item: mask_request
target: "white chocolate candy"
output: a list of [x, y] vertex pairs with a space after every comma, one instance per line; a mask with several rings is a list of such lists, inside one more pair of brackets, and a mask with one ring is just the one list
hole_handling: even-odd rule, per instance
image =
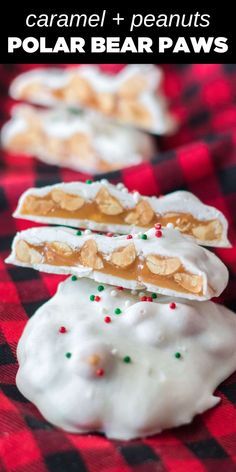
[[73, 274], [80, 277], [87, 277], [95, 280], [113, 285], [119, 285], [131, 289], [142, 289], [173, 296], [180, 296], [190, 299], [205, 300], [220, 295], [228, 283], [228, 270], [221, 260], [214, 254], [204, 248], [193, 243], [183, 236], [175, 229], [162, 229], [162, 237], [156, 238], [154, 228], [145, 233], [145, 240], [136, 233], [130, 241], [126, 236], [110, 237], [98, 234], [84, 235], [77, 231], [69, 228], [42, 227], [29, 229], [18, 233], [13, 241], [12, 252], [6, 262], [25, 267], [31, 267], [45, 272], [63, 274]]
[[[124, 185], [112, 185], [107, 181], [96, 181], [89, 184], [80, 182], [61, 183], [54, 185], [38, 188], [31, 188], [24, 192], [20, 198], [14, 216], [43, 223], [73, 226], [78, 228], [83, 227], [94, 230], [125, 234], [146, 230], [145, 224], [153, 224], [155, 219], [165, 217], [165, 224], [168, 224], [168, 218], [172, 219], [174, 215], [183, 215], [182, 222], [177, 228], [200, 244], [208, 246], [223, 247], [230, 246], [227, 236], [228, 223], [222, 212], [213, 207], [204, 204], [195, 196], [191, 193], [186, 191], [177, 191], [161, 197], [145, 197], [138, 193], [124, 192]], [[56, 191], [61, 191], [57, 203], [59, 211], [63, 204], [63, 199], [74, 198], [78, 197], [82, 198], [82, 212], [84, 205], [93, 203], [97, 204], [97, 210], [93, 210], [90, 217], [78, 217], [72, 207], [65, 216], [55, 216], [57, 208], [49, 208], [48, 212], [46, 207], [35, 207], [37, 211], [33, 212], [34, 207], [26, 212], [24, 208], [29, 197], [37, 197], [42, 202]], [[113, 217], [110, 204], [110, 213], [109, 215], [98, 200], [98, 195], [105, 190], [104, 201], [110, 199], [112, 204], [119, 205], [119, 215], [122, 220], [118, 223]], [[186, 214], [195, 219], [195, 224], [186, 229]], [[137, 206], [144, 202], [144, 206], [135, 219], [133, 212]], [[212, 235], [209, 239], [210, 228], [212, 228]], [[116, 217], [116, 207], [113, 212]], [[115, 199], [113, 203], [111, 197]]]
[[89, 172], [96, 174], [107, 172], [138, 164], [156, 154], [156, 147], [152, 138], [146, 134], [119, 126], [102, 117], [98, 120], [94, 113], [63, 109], [43, 110], [21, 105], [14, 107], [11, 120], [4, 125], [1, 134], [3, 147], [9, 151], [20, 152], [30, 156], [34, 155], [47, 164], [57, 165], [70, 168], [78, 171]]
[[[45, 418], [56, 426], [75, 433], [103, 432], [110, 438], [127, 440], [159, 433], [164, 429], [190, 423], [194, 416], [216, 405], [220, 400], [214, 393], [216, 387], [236, 369], [236, 316], [227, 309], [212, 302], [185, 302], [176, 300], [175, 308], [166, 300], [140, 303], [138, 297], [125, 290], [117, 292], [117, 297], [110, 297], [110, 287], [105, 285], [100, 292], [96, 283], [86, 279], [74, 281], [69, 279], [60, 285], [57, 294], [39, 309], [28, 322], [18, 345], [17, 353], [19, 364], [16, 382], [19, 389], [24, 396], [35, 404]], [[105, 315], [101, 313], [101, 307], [107, 309], [111, 322], [105, 322]], [[99, 301], [90, 301], [90, 294], [101, 297]], [[117, 307], [121, 310], [121, 314], [115, 314]]]
[[63, 69], [52, 68], [31, 70], [16, 77], [10, 88], [10, 94], [15, 99], [25, 100], [31, 103], [48, 106], [68, 105], [93, 109], [119, 122], [132, 125], [160, 135], [173, 132], [176, 127], [175, 121], [169, 113], [164, 96], [160, 89], [161, 73], [160, 69], [153, 65], [140, 65], [127, 65], [122, 71], [115, 75], [104, 73], [98, 67], [85, 65], [78, 67]]

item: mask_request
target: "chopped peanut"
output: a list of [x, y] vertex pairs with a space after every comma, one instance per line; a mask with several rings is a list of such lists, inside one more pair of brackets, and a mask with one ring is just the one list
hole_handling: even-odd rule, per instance
[[174, 274], [174, 280], [185, 289], [193, 293], [199, 293], [202, 289], [202, 279], [200, 276], [181, 273], [178, 273]]
[[59, 206], [63, 209], [69, 210], [70, 211], [74, 211], [82, 207], [83, 206], [85, 202], [83, 198], [79, 196], [75, 195], [70, 195], [65, 193], [61, 190], [55, 188], [52, 192], [52, 197], [54, 201], [54, 202], [59, 203]]
[[91, 267], [93, 269], [102, 269], [103, 267], [103, 263], [102, 258], [98, 255], [98, 251], [96, 242], [92, 240], [87, 240], [84, 244], [81, 249], [80, 254], [80, 260], [82, 265], [85, 266]]
[[148, 202], [144, 200], [141, 200], [133, 211], [130, 211], [125, 218], [125, 222], [129, 224], [133, 224], [148, 225], [152, 220], [154, 216], [154, 212]]
[[129, 245], [123, 248], [121, 248], [113, 252], [110, 259], [113, 264], [119, 267], [125, 268], [126, 267], [130, 266], [134, 261], [136, 257], [136, 253], [134, 244], [129, 244]]
[[100, 189], [96, 196], [95, 200], [101, 212], [107, 215], [118, 215], [122, 213], [123, 212], [123, 208], [119, 201], [117, 199], [110, 195], [110, 194], [106, 188], [101, 188], [103, 189]]
[[161, 258], [155, 255], [148, 255], [146, 258], [146, 263], [150, 271], [155, 274], [162, 275], [166, 276], [172, 274], [178, 270], [180, 268], [181, 264], [180, 260], [177, 258], [171, 257], [173, 258]]

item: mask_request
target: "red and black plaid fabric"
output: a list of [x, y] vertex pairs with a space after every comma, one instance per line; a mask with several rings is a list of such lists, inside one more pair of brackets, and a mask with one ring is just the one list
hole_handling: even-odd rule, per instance
[[[9, 254], [11, 242], [16, 231], [33, 225], [23, 221], [15, 220], [11, 216], [20, 194], [30, 186], [40, 186], [61, 181], [84, 180], [90, 176], [55, 167], [51, 167], [23, 156], [2, 153], [0, 165], [0, 210], [1, 214], [0, 233], [0, 314], [1, 318], [0, 367], [1, 396], [0, 401], [0, 470], [15, 472], [146, 472], [196, 472], [224, 470], [230, 472], [236, 471], [236, 375], [232, 376], [218, 388], [217, 393], [222, 399], [221, 404], [195, 419], [192, 424], [145, 439], [128, 442], [110, 441], [102, 435], [74, 435], [63, 432], [47, 423], [32, 404], [19, 393], [15, 385], [15, 375], [17, 370], [16, 345], [27, 321], [39, 307], [55, 293], [58, 283], [63, 277], [41, 273], [28, 269], [6, 266], [3, 259]], [[205, 202], [220, 209], [229, 220], [231, 242], [235, 244], [236, 236], [236, 65], [195, 65], [164, 66], [166, 76], [164, 85], [173, 111], [180, 120], [182, 126], [174, 137], [158, 139], [160, 152], [151, 162], [111, 174], [107, 177], [114, 182], [123, 181], [130, 190], [135, 189], [146, 195], [157, 195], [180, 189], [190, 190]], [[219, 301], [236, 311], [236, 248], [216, 250], [230, 270], [230, 283]], [[9, 81], [17, 74], [33, 66], [7, 65], [0, 68], [0, 110], [2, 123], [8, 118], [12, 102], [7, 96]], [[114, 73], [120, 66], [102, 66]]]

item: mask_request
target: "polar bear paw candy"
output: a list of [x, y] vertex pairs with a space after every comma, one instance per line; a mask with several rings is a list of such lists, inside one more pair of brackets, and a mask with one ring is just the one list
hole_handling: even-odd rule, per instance
[[213, 394], [217, 386], [236, 369], [236, 319], [234, 314], [225, 308], [212, 302], [202, 302], [158, 301], [150, 295], [144, 303], [143, 296], [85, 279], [76, 280], [72, 278], [60, 284], [57, 294], [39, 309], [27, 324], [19, 343], [17, 351], [19, 366], [17, 377], [17, 386], [24, 396], [34, 403], [47, 420], [66, 431], [84, 433], [97, 431], [105, 433], [107, 437], [126, 440], [158, 433], [164, 429], [190, 423], [194, 416], [214, 406], [219, 402], [219, 398]]
[[97, 66], [85, 66], [69, 69], [43, 68], [24, 73], [17, 77], [13, 82], [10, 89], [10, 93], [13, 98], [23, 100], [41, 105], [55, 106], [60, 104], [92, 109], [121, 123], [129, 124], [161, 135], [172, 132], [176, 126], [174, 120], [168, 112], [164, 97], [159, 89], [161, 78], [160, 69], [152, 65], [127, 65], [120, 73], [113, 75], [101, 72]]
[[60, 109], [44, 110], [22, 105], [14, 107], [11, 120], [4, 125], [1, 135], [4, 148], [11, 152], [19, 152], [36, 157], [46, 163], [98, 174], [102, 172], [107, 172], [138, 164], [154, 155], [156, 151], [152, 138], [146, 134], [137, 131], [133, 129], [129, 130], [110, 122], [102, 117], [98, 120], [94, 113], [82, 112], [78, 110], [65, 110]]
[[228, 271], [222, 262], [212, 253], [188, 240], [175, 229], [150, 230], [144, 233], [127, 236], [108, 237], [104, 235], [83, 233], [72, 229], [47, 227], [34, 228], [18, 233], [13, 242], [12, 253], [7, 262], [48, 272], [56, 273], [73, 274], [80, 277], [86, 277], [113, 285], [118, 285], [132, 289], [138, 288], [170, 295], [180, 296], [191, 299], [203, 300], [218, 296], [224, 289], [228, 280]]
[[189, 192], [183, 191], [178, 191], [159, 198], [155, 197], [144, 197], [137, 192], [130, 192], [121, 184], [113, 185], [103, 180], [94, 182], [89, 181], [85, 183], [79, 182], [63, 183], [45, 187], [28, 189], [21, 197], [14, 216], [48, 224], [58, 224], [77, 227], [78, 228], [85, 227], [89, 229], [124, 234], [128, 234], [133, 231], [145, 231], [159, 224], [163, 226], [171, 225], [175, 227], [183, 234], [192, 237], [198, 244], [222, 247], [230, 246], [227, 237], [228, 223], [223, 214], [218, 210], [202, 203], [199, 199]]

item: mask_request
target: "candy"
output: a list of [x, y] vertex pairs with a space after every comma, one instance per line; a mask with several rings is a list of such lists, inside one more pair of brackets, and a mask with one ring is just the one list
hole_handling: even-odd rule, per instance
[[[137, 200], [132, 192], [123, 194], [123, 188], [107, 183], [97, 181], [88, 185], [81, 182], [63, 183], [38, 189], [38, 188], [29, 189], [21, 197], [14, 216], [50, 224], [65, 224], [79, 228], [84, 227], [99, 231], [105, 231], [109, 237], [115, 233], [127, 234], [127, 239], [133, 239], [130, 226], [136, 233], [140, 231], [140, 237], [146, 238], [145, 231], [155, 226], [155, 234], [158, 239], [163, 239], [163, 228], [168, 227], [176, 228], [185, 236], [193, 239], [199, 244], [203, 245], [228, 247], [229, 243], [227, 239], [228, 224], [223, 214], [215, 208], [205, 205], [195, 196], [189, 192], [183, 191], [174, 192], [161, 198], [153, 197], [143, 197], [140, 193]], [[55, 202], [55, 194], [57, 197]]]
[[[131, 241], [122, 236], [111, 238], [101, 235], [93, 234], [77, 236], [75, 230], [62, 228], [42, 227], [29, 229], [18, 234], [13, 242], [12, 253], [7, 262], [34, 268], [47, 272], [72, 274], [78, 277], [86, 276], [101, 283], [106, 282], [112, 285], [133, 289], [143, 289], [155, 293], [200, 300], [208, 299], [219, 295], [226, 286], [228, 279], [228, 272], [225, 266], [214, 254], [184, 238], [180, 233], [172, 229], [162, 229], [163, 237], [155, 238], [155, 228], [141, 235], [147, 237], [145, 238], [134, 235]], [[118, 292], [114, 288], [114, 297]], [[35, 253], [37, 257], [35, 262]]]
[[[28, 322], [18, 345], [17, 354], [19, 365], [16, 381], [21, 393], [36, 405], [48, 421], [69, 432], [85, 433], [98, 431], [105, 433], [107, 437], [123, 440], [145, 437], [190, 422], [194, 416], [216, 405], [220, 398], [213, 393], [217, 386], [236, 369], [236, 316], [221, 305], [208, 301], [184, 303], [178, 300], [178, 316], [173, 316], [168, 301], [145, 303], [145, 310], [142, 310], [138, 294], [134, 295], [127, 291], [119, 292], [119, 307], [123, 316], [116, 316], [113, 322], [106, 324], [99, 306], [106, 306], [111, 315], [117, 307], [117, 299], [110, 296], [110, 289], [105, 283], [101, 303], [90, 303], [89, 294], [97, 292], [97, 283], [84, 277], [74, 284], [69, 277], [65, 282], [61, 283], [55, 296], [41, 307]], [[69, 321], [70, 329], [62, 336], [55, 327], [65, 326]], [[125, 305], [128, 299], [129, 306]]]

